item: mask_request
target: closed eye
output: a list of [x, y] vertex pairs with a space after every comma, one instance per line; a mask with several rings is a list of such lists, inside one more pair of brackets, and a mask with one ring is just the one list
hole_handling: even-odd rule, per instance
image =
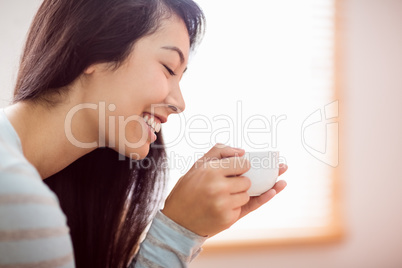
[[169, 73], [170, 75], [175, 76], [177, 75], [170, 69], [170, 68], [165, 65], [163, 65]]

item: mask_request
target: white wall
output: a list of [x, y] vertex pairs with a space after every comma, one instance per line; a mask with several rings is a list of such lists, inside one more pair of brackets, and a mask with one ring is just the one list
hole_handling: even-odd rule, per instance
[[11, 100], [17, 74], [19, 60], [27, 31], [37, 9], [42, 1], [38, 0], [0, 0], [0, 107], [7, 106]]
[[204, 252], [192, 263], [191, 268], [237, 267], [306, 268], [316, 267], [369, 268], [385, 267], [387, 268], [402, 267], [402, 177], [400, 169], [402, 160], [402, 0], [344, 0], [344, 33], [343, 74], [344, 82], [340, 104], [342, 138], [340, 142], [341, 150], [340, 166], [342, 170], [342, 178], [347, 233], [343, 241], [330, 244], [322, 244], [273, 248], [246, 249], [221, 252]]
[[[340, 104], [342, 141], [341, 163], [347, 234], [343, 241], [331, 244], [322, 244], [274, 248], [244, 249], [233, 251], [203, 253], [192, 263], [191, 268], [238, 267], [266, 267], [275, 268], [332, 267], [353, 268], [402, 267], [402, 177], [399, 169], [402, 158], [402, 0], [344, 0], [344, 62], [343, 67], [344, 85]], [[35, 9], [40, 1], [36, 0], [0, 0], [0, 107], [6, 105], [10, 98], [16, 73], [17, 63], [23, 39]]]

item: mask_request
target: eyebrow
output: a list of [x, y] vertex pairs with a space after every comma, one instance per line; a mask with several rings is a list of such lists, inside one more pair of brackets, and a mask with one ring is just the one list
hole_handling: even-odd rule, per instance
[[183, 64], [185, 60], [183, 52], [177, 47], [173, 46], [165, 46], [161, 48], [164, 49], [174, 51], [176, 51], [178, 54], [179, 55], [181, 64]]

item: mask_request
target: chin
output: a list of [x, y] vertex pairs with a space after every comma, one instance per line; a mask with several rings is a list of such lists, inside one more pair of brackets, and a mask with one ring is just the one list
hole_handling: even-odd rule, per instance
[[150, 149], [150, 145], [148, 144], [144, 145], [139, 148], [135, 148], [135, 149], [129, 147], [125, 147], [125, 151], [124, 155], [129, 158], [133, 160], [141, 160], [145, 158], [148, 154]]
[[119, 148], [119, 146], [117, 146], [110, 149], [112, 149], [119, 153], [119, 154], [128, 158], [132, 160], [141, 160], [145, 158], [148, 154], [150, 150], [150, 144], [148, 143], [146, 143], [141, 146], [136, 148], [132, 148], [128, 146], [124, 146], [123, 148]]
[[148, 133], [143, 128], [139, 129], [129, 129], [130, 131], [126, 130], [125, 136], [121, 137], [122, 138], [116, 140], [115, 143], [116, 147], [115, 150], [117, 150], [119, 154], [123, 155], [128, 158], [132, 160], [141, 160], [145, 158], [148, 154], [150, 150], [150, 146], [151, 142], [150, 138], [148, 137]]

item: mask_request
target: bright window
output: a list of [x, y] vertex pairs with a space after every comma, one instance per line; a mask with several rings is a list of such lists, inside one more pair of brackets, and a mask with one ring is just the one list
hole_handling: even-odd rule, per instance
[[208, 241], [207, 245], [211, 246], [236, 242], [251, 243], [267, 243], [298, 239], [318, 239], [338, 236], [340, 232], [339, 216], [338, 179], [335, 174], [338, 163], [338, 110], [336, 64], [336, 0], [283, 0], [279, 1], [251, 0], [246, 2], [235, 0], [197, 0], [207, 17], [207, 31], [203, 41], [190, 61], [188, 72], [184, 75], [181, 86], [186, 103], [186, 110], [182, 115], [169, 117], [169, 122], [163, 128], [171, 168], [170, 175], [172, 188], [179, 177], [185, 174], [195, 161], [218, 142], [252, 151], [267, 150], [279, 151], [282, 158], [289, 166], [289, 170], [283, 177], [288, 183], [288, 187], [265, 206], [250, 214], [227, 230]]

